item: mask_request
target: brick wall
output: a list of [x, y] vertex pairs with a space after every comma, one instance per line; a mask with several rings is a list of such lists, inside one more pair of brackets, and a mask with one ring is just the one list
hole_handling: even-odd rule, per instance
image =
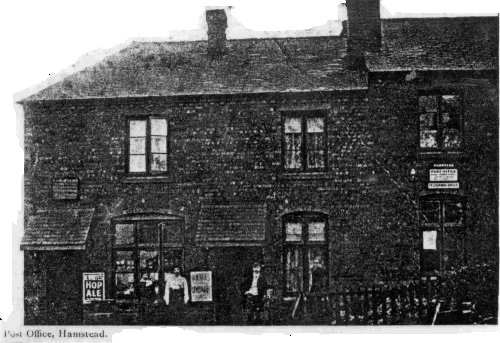
[[[416, 168], [421, 179], [428, 161], [418, 154], [418, 117], [416, 113], [417, 90], [422, 86], [433, 86], [429, 80], [417, 84], [400, 79], [372, 79], [373, 88], [369, 91], [304, 94], [289, 96], [255, 96], [176, 98], [146, 98], [125, 100], [61, 101], [35, 102], [25, 105], [26, 145], [25, 183], [26, 215], [39, 208], [90, 207], [97, 209], [87, 253], [88, 267], [111, 272], [111, 218], [124, 213], [165, 210], [184, 216], [186, 225], [186, 270], [202, 266], [203, 253], [193, 243], [199, 207], [202, 202], [230, 203], [239, 202], [266, 203], [269, 211], [269, 244], [265, 247], [266, 274], [279, 291], [282, 287], [282, 215], [296, 211], [318, 211], [328, 215], [329, 225], [330, 276], [332, 285], [355, 280], [374, 281], [393, 278], [408, 279], [418, 274], [421, 241], [415, 210], [415, 192], [423, 189], [423, 178], [414, 185], [409, 176], [409, 169]], [[481, 261], [497, 253], [496, 238], [497, 142], [497, 89], [487, 82], [473, 85], [462, 82], [461, 87], [465, 93], [466, 151], [455, 163], [460, 166], [463, 191], [468, 198], [469, 261]], [[284, 175], [281, 166], [281, 110], [319, 109], [327, 110], [328, 156], [329, 171], [321, 175]], [[125, 171], [127, 116], [168, 115], [170, 124], [170, 175], [160, 180], [129, 177]], [[69, 176], [80, 178], [80, 197], [78, 201], [56, 201], [51, 196], [52, 179]]]

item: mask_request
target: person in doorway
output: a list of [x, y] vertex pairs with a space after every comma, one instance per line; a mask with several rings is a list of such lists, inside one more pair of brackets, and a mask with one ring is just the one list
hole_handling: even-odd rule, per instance
[[310, 269], [309, 278], [309, 292], [313, 293], [318, 292], [322, 292], [326, 291], [327, 278], [327, 274], [322, 262], [320, 258], [318, 257], [313, 260], [313, 263]]
[[173, 271], [173, 275], [167, 278], [165, 286], [165, 293], [164, 297], [165, 303], [168, 307], [170, 311], [172, 321], [179, 322], [180, 324], [184, 320], [185, 306], [189, 301], [189, 293], [187, 281], [183, 276], [181, 276], [179, 267], [175, 267]]
[[321, 259], [317, 256], [313, 261], [312, 265], [309, 272], [309, 291], [311, 294], [308, 298], [309, 308], [312, 312], [313, 317], [314, 317], [318, 320], [318, 324], [323, 323], [323, 321], [328, 315], [328, 295], [324, 294], [324, 292], [327, 292], [327, 273], [325, 269]]
[[260, 323], [260, 319], [263, 308], [263, 302], [267, 289], [267, 283], [265, 277], [261, 273], [262, 266], [258, 261], [252, 264], [252, 275], [247, 278], [241, 285], [241, 292], [243, 295], [244, 307], [246, 311], [247, 323], [255, 325]]

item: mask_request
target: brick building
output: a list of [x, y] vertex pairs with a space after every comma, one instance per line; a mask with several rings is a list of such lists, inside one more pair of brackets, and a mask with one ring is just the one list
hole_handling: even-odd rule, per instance
[[381, 19], [379, 0], [347, 0], [347, 15], [339, 35], [292, 38], [226, 39], [228, 9], [207, 9], [208, 40], [175, 42], [135, 42], [102, 61], [55, 84], [22, 101], [25, 117], [25, 232], [21, 247], [25, 252], [25, 323], [82, 323], [91, 313], [102, 311], [92, 304], [82, 304], [82, 273], [104, 272], [104, 293], [120, 323], [137, 323], [147, 294], [145, 284], [159, 285], [159, 294], [173, 266], [178, 264], [188, 278], [191, 271], [213, 271], [213, 302], [189, 304], [194, 322], [237, 323], [240, 304], [239, 286], [254, 260], [263, 261], [265, 273], [284, 309], [291, 308], [298, 294], [309, 289], [311, 263], [317, 259], [326, 267], [327, 290], [355, 283], [414, 279], [424, 274], [486, 262], [498, 263], [498, 17], [420, 18]]

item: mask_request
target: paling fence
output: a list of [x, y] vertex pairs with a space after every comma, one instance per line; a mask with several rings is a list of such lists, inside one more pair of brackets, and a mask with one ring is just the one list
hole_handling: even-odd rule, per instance
[[427, 277], [412, 281], [387, 284], [365, 285], [358, 285], [322, 293], [303, 293], [295, 303], [290, 316], [290, 323], [305, 324], [338, 325], [412, 325], [447, 324], [493, 324], [497, 322], [498, 300], [498, 292], [497, 273], [484, 266], [473, 271], [464, 269], [459, 273], [442, 277]]

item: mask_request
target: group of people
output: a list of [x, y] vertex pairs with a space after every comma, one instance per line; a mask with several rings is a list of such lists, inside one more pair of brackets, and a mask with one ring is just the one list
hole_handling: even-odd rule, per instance
[[[252, 274], [247, 276], [240, 286], [239, 290], [242, 297], [242, 305], [244, 310], [246, 323], [252, 325], [264, 323], [262, 320], [266, 315], [269, 320], [269, 304], [272, 298], [273, 288], [268, 285], [266, 278], [262, 272], [262, 264], [255, 261], [252, 265]], [[166, 280], [163, 300], [171, 311], [180, 321], [184, 317], [185, 307], [188, 303], [190, 299], [187, 279], [181, 275], [179, 267], [175, 267], [173, 271], [173, 275]], [[314, 260], [310, 273], [310, 277], [308, 291], [313, 292], [324, 290], [326, 283], [326, 273], [320, 260]]]

